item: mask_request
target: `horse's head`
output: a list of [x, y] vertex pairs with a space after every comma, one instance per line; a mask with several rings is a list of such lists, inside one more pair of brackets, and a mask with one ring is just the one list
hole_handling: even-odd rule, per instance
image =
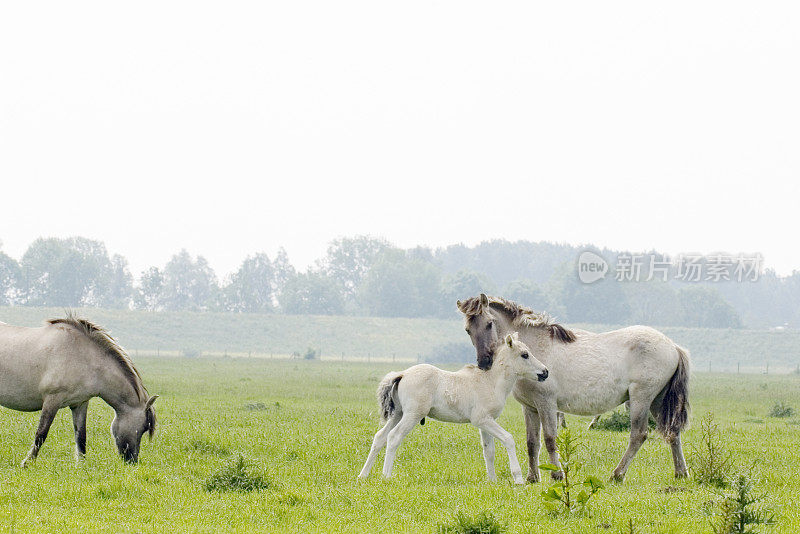
[[507, 365], [517, 376], [541, 382], [548, 378], [549, 372], [545, 365], [533, 356], [529, 348], [524, 343], [519, 340], [518, 333], [515, 332], [507, 335], [498, 345], [496, 351], [496, 359], [503, 362], [497, 365]]
[[153, 404], [159, 395], [154, 395], [139, 407], [121, 409], [117, 410], [111, 426], [111, 431], [120, 454], [127, 463], [137, 463], [141, 439], [146, 432], [152, 440], [155, 431], [156, 417]]
[[482, 292], [479, 297], [457, 302], [458, 309], [465, 315], [465, 328], [477, 352], [478, 367], [483, 370], [489, 370], [493, 363], [495, 347], [499, 338], [497, 319], [493, 314], [489, 306], [488, 297]]

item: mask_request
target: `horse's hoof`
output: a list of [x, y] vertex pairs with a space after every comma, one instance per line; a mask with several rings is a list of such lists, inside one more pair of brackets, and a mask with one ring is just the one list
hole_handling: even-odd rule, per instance
[[563, 471], [554, 471], [552, 472], [551, 473], [551, 478], [554, 480], [563, 480], [564, 476]]
[[538, 472], [537, 474], [529, 474], [527, 477], [527, 482], [532, 483], [537, 483], [541, 480], [540, 479]]
[[675, 474], [675, 478], [682, 479], [687, 478], [688, 476], [688, 472], [686, 471], [682, 471], [684, 472], [676, 472]]
[[26, 457], [21, 463], [20, 466], [21, 468], [25, 468], [29, 466], [29, 465], [33, 463], [33, 461]]
[[615, 473], [611, 476], [610, 480], [612, 483], [616, 483], [618, 484], [623, 482], [624, 480], [624, 475], [620, 475]]
[[514, 479], [514, 484], [517, 485], [524, 485], [526, 480], [521, 477]]

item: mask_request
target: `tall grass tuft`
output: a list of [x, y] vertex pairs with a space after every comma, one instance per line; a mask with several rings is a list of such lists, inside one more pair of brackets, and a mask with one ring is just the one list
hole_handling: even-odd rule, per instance
[[273, 485], [258, 473], [251, 473], [248, 465], [241, 453], [235, 462], [224, 467], [214, 473], [205, 483], [205, 490], [211, 492], [247, 492], [263, 490], [269, 488]]
[[792, 407], [781, 401], [778, 401], [772, 408], [768, 415], [771, 417], [784, 418], [791, 417], [795, 415], [795, 411]]
[[723, 494], [719, 504], [719, 512], [716, 518], [716, 522], [712, 522], [712, 528], [715, 534], [755, 534], [759, 532], [758, 528], [763, 525], [772, 525], [776, 523], [774, 512], [768, 508], [760, 504], [764, 499], [764, 495], [757, 496], [753, 495], [753, 483], [749, 476], [741, 474], [734, 479], [731, 492]]
[[500, 534], [505, 531], [505, 526], [498, 522], [491, 513], [482, 512], [474, 518], [459, 511], [454, 518], [454, 523], [447, 525], [439, 525], [438, 532], [442, 534]]
[[712, 412], [707, 412], [701, 420], [701, 439], [699, 445], [692, 445], [690, 457], [691, 470], [695, 481], [701, 484], [714, 486], [720, 488], [726, 487], [732, 467], [732, 454], [725, 449], [721, 442], [721, 432], [714, 420]]

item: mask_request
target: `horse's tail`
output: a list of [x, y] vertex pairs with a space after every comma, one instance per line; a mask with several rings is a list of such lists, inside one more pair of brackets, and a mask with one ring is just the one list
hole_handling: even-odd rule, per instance
[[393, 414], [396, 408], [396, 404], [395, 399], [397, 386], [402, 377], [402, 373], [390, 372], [380, 381], [377, 391], [377, 397], [382, 421], [388, 420]]
[[677, 368], [665, 388], [660, 411], [657, 416], [657, 427], [667, 440], [675, 439], [688, 424], [689, 412], [688, 387], [690, 368], [689, 356], [686, 350], [676, 344], [675, 348], [678, 354], [678, 363]]

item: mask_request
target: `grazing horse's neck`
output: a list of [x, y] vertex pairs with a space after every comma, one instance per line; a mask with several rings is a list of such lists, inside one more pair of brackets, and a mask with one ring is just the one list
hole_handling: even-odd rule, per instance
[[99, 396], [116, 411], [137, 407], [148, 399], [142, 399], [136, 388], [118, 365], [114, 364], [115, 365], [106, 367], [102, 373]]

